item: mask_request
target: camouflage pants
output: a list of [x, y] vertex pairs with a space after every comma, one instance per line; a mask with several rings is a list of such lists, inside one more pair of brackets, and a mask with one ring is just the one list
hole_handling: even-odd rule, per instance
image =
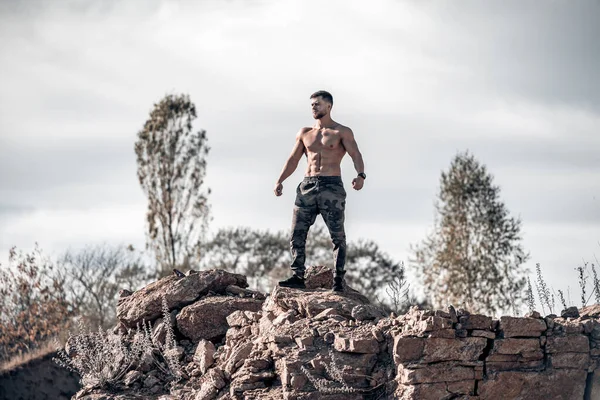
[[292, 263], [291, 268], [297, 276], [303, 277], [305, 272], [305, 251], [306, 241], [309, 229], [314, 223], [318, 214], [321, 214], [330, 234], [333, 244], [333, 254], [336, 276], [342, 277], [345, 273], [344, 267], [346, 255], [346, 238], [344, 228], [344, 217], [346, 193], [341, 178], [337, 176], [315, 176], [306, 178], [298, 185], [293, 215], [290, 244], [292, 257]]

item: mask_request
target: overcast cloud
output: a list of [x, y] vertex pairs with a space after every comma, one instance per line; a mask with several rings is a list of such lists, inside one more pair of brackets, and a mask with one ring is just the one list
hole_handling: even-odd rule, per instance
[[[272, 188], [300, 127], [312, 124], [308, 96], [319, 88], [332, 91], [335, 101], [333, 118], [353, 129], [364, 156], [368, 178], [363, 192], [348, 191], [347, 228], [349, 239], [372, 238], [397, 259], [407, 261], [409, 244], [419, 242], [433, 224], [433, 202], [442, 169], [446, 169], [456, 152], [468, 149], [491, 171], [510, 212], [523, 220], [524, 245], [531, 253], [530, 269], [540, 261], [553, 287], [574, 290], [577, 284], [572, 268], [600, 254], [600, 46], [599, 1], [560, 2], [512, 1], [494, 2], [338, 1], [83, 1], [7, 1], [0, 3], [0, 264], [11, 246], [28, 249], [37, 241], [44, 250], [54, 254], [89, 243], [130, 243], [143, 248], [145, 200], [137, 181], [133, 143], [153, 104], [167, 93], [189, 93], [199, 111], [196, 126], [207, 130], [211, 149], [207, 174], [214, 214], [212, 230], [235, 224], [277, 230], [289, 228], [295, 187], [303, 175], [305, 163], [284, 184], [283, 198], [273, 197]], [[343, 162], [344, 181], [348, 187], [355, 172], [348, 157]]]

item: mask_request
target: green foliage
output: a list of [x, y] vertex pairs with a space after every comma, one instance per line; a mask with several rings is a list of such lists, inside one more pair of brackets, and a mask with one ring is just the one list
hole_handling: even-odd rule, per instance
[[522, 250], [520, 232], [521, 220], [510, 217], [506, 208], [499, 198], [500, 188], [493, 184], [491, 175], [470, 153], [458, 153], [451, 163], [449, 170], [441, 174], [440, 187], [435, 206], [436, 214], [434, 231], [419, 245], [413, 247], [412, 265], [422, 278], [426, 294], [436, 307], [443, 307], [447, 304], [469, 303], [478, 312], [494, 313], [523, 303], [526, 281], [522, 265], [529, 256]]
[[148, 224], [147, 239], [147, 247], [152, 249], [160, 266], [160, 275], [167, 275], [173, 267], [196, 261], [200, 258], [201, 243], [206, 232], [210, 211], [208, 200], [210, 189], [204, 190], [204, 182], [206, 171], [206, 158], [208, 151], [206, 131], [202, 130], [194, 132], [191, 124], [196, 118], [196, 108], [187, 95], [168, 95], [156, 104], [139, 135], [135, 146], [138, 168], [137, 172], [139, 181], [148, 201], [147, 220]]
[[[269, 291], [275, 281], [290, 274], [290, 243], [288, 235], [284, 232], [270, 232], [237, 227], [220, 229], [205, 245], [202, 266], [209, 268], [220, 268], [246, 275], [258, 289]], [[349, 285], [374, 301], [381, 295], [385, 294], [384, 289], [388, 283], [399, 277], [403, 280], [404, 266], [394, 261], [371, 240], [361, 240], [348, 243], [346, 261], [346, 280]], [[306, 265], [324, 265], [333, 267], [333, 247], [329, 235], [322, 226], [318, 225], [309, 230], [306, 248]]]

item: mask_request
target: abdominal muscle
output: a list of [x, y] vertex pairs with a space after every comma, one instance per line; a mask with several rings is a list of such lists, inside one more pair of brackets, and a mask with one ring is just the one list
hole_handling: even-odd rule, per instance
[[318, 152], [307, 152], [307, 165], [306, 176], [341, 176], [341, 161], [345, 153], [345, 150], [337, 148], [339, 149], [330, 150], [324, 149], [324, 151]]

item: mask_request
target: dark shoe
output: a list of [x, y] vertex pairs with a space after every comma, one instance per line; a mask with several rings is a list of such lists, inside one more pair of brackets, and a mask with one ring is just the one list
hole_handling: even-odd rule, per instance
[[304, 289], [305, 287], [305, 282], [304, 278], [301, 278], [294, 274], [293, 276], [283, 281], [279, 281], [279, 286], [282, 287], [295, 288]]
[[332, 291], [337, 292], [344, 292], [343, 277], [334, 277], [334, 281], [332, 289]]

